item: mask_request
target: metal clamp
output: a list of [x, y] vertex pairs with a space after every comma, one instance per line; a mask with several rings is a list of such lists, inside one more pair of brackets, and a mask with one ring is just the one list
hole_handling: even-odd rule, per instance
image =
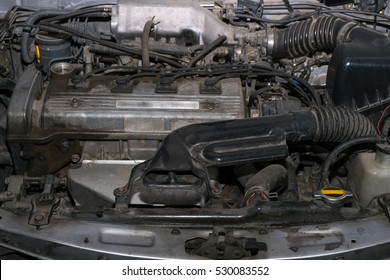
[[233, 236], [233, 232], [231, 231], [226, 232], [224, 228], [216, 227], [209, 235], [209, 239], [200, 238], [196, 238], [186, 241], [185, 247], [187, 253], [193, 254], [212, 259], [238, 259], [256, 255], [260, 251], [267, 251], [267, 246], [264, 242], [259, 242], [254, 238], [248, 238], [242, 237], [238, 238]]
[[54, 211], [60, 204], [60, 199], [56, 195], [48, 193], [43, 193], [33, 198], [31, 202], [32, 204], [32, 210], [30, 214], [29, 221], [28, 223], [31, 225], [38, 226], [48, 225], [50, 221], [52, 215]]

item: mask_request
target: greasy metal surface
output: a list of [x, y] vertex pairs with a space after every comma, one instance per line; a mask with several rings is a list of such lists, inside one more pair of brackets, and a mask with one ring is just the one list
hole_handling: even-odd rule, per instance
[[176, 0], [135, 0], [131, 1], [119, 0], [117, 5], [112, 11], [112, 18], [111, 27], [118, 40], [122, 42], [132, 38], [141, 36], [145, 22], [154, 18], [154, 22], [160, 22], [154, 28], [152, 35], [158, 37], [165, 36], [181, 38], [185, 38], [190, 42], [194, 44], [209, 44], [221, 35], [226, 35], [228, 38], [227, 42], [234, 42], [236, 28], [230, 25], [225, 24], [209, 11], [201, 7], [197, 1], [185, 0], [178, 1]]
[[29, 224], [36, 226], [48, 225], [50, 221], [52, 214], [56, 207], [58, 207], [60, 200], [56, 195], [48, 193], [42, 193], [31, 200], [32, 205], [33, 207], [29, 219]]
[[[20, 250], [41, 258], [73, 259], [124, 258], [146, 258], [163, 259], [168, 258], [191, 259], [198, 259], [202, 257], [191, 255], [185, 252], [185, 241], [197, 237], [207, 238], [212, 231], [213, 225], [206, 225], [197, 227], [179, 226], [136, 226], [97, 222], [91, 222], [76, 220], [58, 220], [55, 216], [48, 227], [43, 227], [38, 231], [26, 223], [26, 217], [0, 210], [0, 245], [6, 247]], [[256, 238], [257, 242], [265, 242], [268, 247], [268, 252], [261, 252], [251, 258], [261, 259], [266, 258], [322, 258], [329, 259], [352, 258], [367, 259], [388, 258], [390, 254], [390, 227], [385, 215], [355, 221], [313, 225], [309, 226], [297, 226], [281, 228], [267, 228], [258, 223], [249, 226], [245, 229], [235, 227], [234, 237]]]
[[69, 191], [75, 201], [76, 205], [101, 206], [112, 206], [115, 201], [115, 197], [113, 193], [116, 188], [123, 187], [128, 183], [129, 176], [133, 167], [137, 164], [135, 161], [125, 160], [127, 161], [111, 160], [84, 160], [81, 165], [73, 168], [70, 168], [67, 173]]

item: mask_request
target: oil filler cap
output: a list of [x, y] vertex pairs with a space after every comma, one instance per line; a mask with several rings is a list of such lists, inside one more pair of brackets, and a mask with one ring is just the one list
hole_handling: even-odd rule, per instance
[[321, 190], [313, 194], [315, 198], [324, 200], [325, 202], [332, 203], [338, 203], [343, 201], [348, 197], [352, 197], [353, 195], [352, 193], [341, 188], [333, 186], [324, 186]]

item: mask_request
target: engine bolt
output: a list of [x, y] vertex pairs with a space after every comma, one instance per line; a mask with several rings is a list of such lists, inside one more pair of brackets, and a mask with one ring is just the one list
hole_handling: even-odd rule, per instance
[[116, 188], [114, 191], [114, 195], [117, 196], [121, 196], [127, 192], [128, 188], [126, 187], [118, 187], [120, 188]]
[[79, 102], [76, 98], [73, 98], [71, 101], [71, 105], [74, 109], [75, 108], [79, 107], [80, 103]]
[[173, 229], [171, 232], [172, 235], [180, 235], [181, 233], [182, 232], [178, 229]]
[[73, 154], [71, 157], [71, 161], [74, 163], [76, 163], [80, 161], [80, 156], [77, 154]]
[[36, 217], [35, 215], [34, 221], [39, 222], [43, 221], [44, 219], [45, 218], [41, 215], [37, 215]]
[[37, 200], [37, 201], [42, 202], [50, 202], [54, 200], [55, 199], [54, 195], [50, 194], [44, 194], [40, 196], [39, 196]]

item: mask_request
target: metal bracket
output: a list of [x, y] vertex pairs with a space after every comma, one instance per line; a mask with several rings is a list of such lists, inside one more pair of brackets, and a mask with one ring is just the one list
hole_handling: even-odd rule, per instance
[[16, 194], [14, 194], [14, 193], [10, 191], [5, 191], [7, 192], [1, 192], [0, 195], [0, 202], [5, 202], [14, 200], [16, 198]]
[[43, 193], [31, 199], [32, 206], [32, 210], [30, 214], [29, 221], [28, 223], [31, 225], [38, 226], [48, 225], [50, 221], [53, 211], [58, 207], [60, 203], [60, 199], [56, 195], [48, 193]]
[[225, 229], [220, 227], [215, 227], [212, 233], [210, 233], [208, 239], [200, 238], [196, 238], [186, 241], [185, 247], [187, 253], [193, 254], [212, 259], [238, 259], [257, 255], [259, 251], [267, 251], [267, 246], [264, 242], [259, 242], [254, 238], [248, 238], [242, 237], [238, 238], [233, 236], [233, 231], [225, 231]]

